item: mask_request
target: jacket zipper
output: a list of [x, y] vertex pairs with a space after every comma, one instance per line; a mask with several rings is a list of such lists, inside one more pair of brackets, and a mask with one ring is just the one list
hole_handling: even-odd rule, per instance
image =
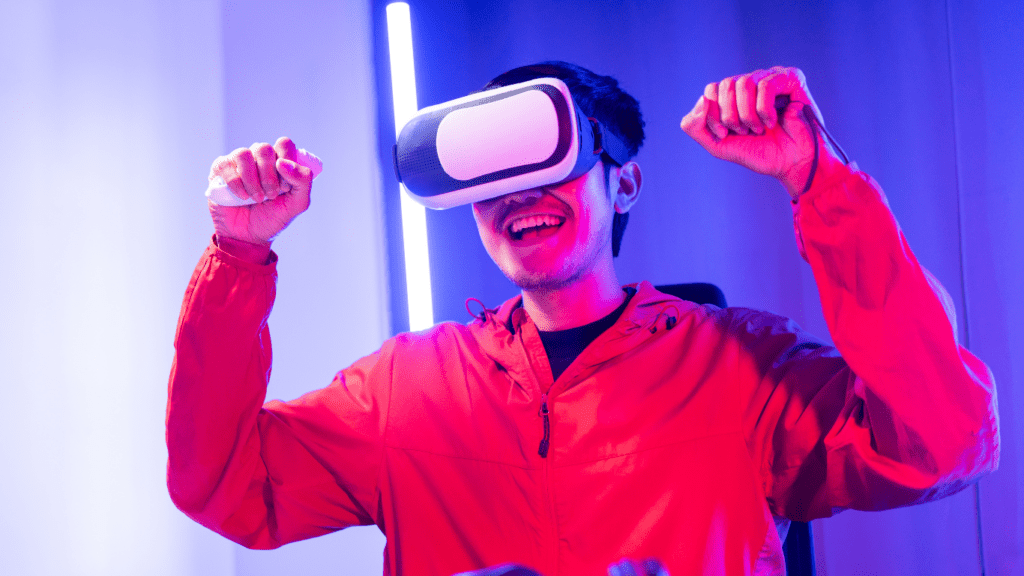
[[544, 434], [539, 446], [538, 454], [543, 458], [547, 457], [549, 447], [550, 431], [549, 412], [547, 404], [547, 394], [542, 394], [541, 399], [541, 404], [538, 415], [542, 417]]
[[558, 574], [558, 545], [557, 526], [551, 482], [550, 462], [547, 458], [550, 441], [550, 412], [547, 404], [548, 394], [544, 392], [541, 396], [541, 404], [537, 414], [543, 419], [544, 434], [539, 446], [538, 453], [542, 460], [544, 499], [548, 513], [548, 530], [551, 544], [547, 552], [549, 570], [545, 571], [546, 574]]

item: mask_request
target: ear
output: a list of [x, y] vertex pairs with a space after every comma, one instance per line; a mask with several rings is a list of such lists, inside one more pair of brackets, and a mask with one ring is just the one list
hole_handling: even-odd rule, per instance
[[616, 177], [618, 185], [613, 198], [614, 208], [617, 213], [625, 213], [629, 211], [638, 198], [640, 193], [642, 182], [642, 174], [639, 166], [636, 162], [630, 161], [620, 168], [613, 170], [611, 175], [613, 182]]

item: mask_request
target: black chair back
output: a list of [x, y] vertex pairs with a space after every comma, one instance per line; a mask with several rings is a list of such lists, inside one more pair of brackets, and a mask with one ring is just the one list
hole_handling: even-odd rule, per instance
[[722, 308], [727, 307], [725, 296], [723, 292], [716, 285], [707, 283], [685, 283], [681, 284], [676, 284], [655, 286], [661, 292], [675, 296], [681, 299], [694, 302], [698, 304], [712, 304]]

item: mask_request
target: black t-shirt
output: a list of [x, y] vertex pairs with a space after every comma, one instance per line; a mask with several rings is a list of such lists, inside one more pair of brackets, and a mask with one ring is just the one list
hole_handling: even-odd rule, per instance
[[583, 350], [601, 334], [615, 323], [624, 311], [635, 290], [626, 289], [626, 299], [618, 308], [603, 318], [591, 323], [581, 326], [564, 330], [554, 331], [540, 331], [539, 334], [548, 357], [554, 379], [556, 380], [573, 361], [581, 354]]

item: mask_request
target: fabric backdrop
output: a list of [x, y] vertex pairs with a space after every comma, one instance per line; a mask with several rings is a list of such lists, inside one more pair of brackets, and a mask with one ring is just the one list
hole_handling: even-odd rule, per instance
[[[778, 183], [712, 157], [681, 132], [678, 125], [710, 81], [780, 64], [802, 68], [830, 131], [856, 163], [880, 182], [920, 262], [938, 277], [956, 301], [960, 340], [992, 367], [998, 385], [1002, 431], [1002, 468], [975, 488], [934, 504], [880, 513], [847, 512], [814, 524], [819, 574], [1024, 575], [1024, 481], [1021, 419], [1024, 415], [1024, 191], [1018, 177], [1024, 170], [1024, 79], [1024, 2], [915, 1], [781, 2], [516, 1], [420, 0], [411, 2], [419, 104], [427, 106], [467, 94], [508, 68], [549, 59], [569, 60], [613, 76], [640, 101], [647, 125], [647, 140], [637, 158], [644, 175], [643, 193], [632, 211], [617, 266], [622, 282], [713, 282], [723, 289], [730, 304], [764, 309], [785, 315], [824, 339], [829, 338], [811, 273], [795, 249], [788, 198]], [[469, 207], [427, 213], [436, 320], [468, 320], [464, 299], [475, 296], [491, 307], [517, 292], [490, 261], [479, 242]], [[390, 97], [382, 32], [383, 0], [375, 3], [381, 118], [388, 122]], [[400, 257], [392, 247], [393, 318], [397, 329], [403, 327]], [[392, 219], [396, 213], [393, 176], [385, 171], [385, 196]], [[394, 219], [389, 222], [389, 246], [399, 246]], [[381, 137], [388, 156], [392, 142]]]

